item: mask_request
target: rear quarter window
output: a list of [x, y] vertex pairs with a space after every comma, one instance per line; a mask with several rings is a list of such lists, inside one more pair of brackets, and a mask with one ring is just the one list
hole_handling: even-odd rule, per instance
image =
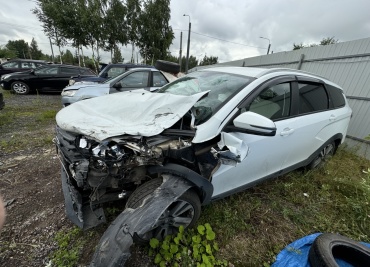
[[328, 90], [330, 97], [331, 103], [331, 107], [334, 108], [339, 108], [345, 106], [345, 100], [344, 95], [342, 90], [336, 87], [331, 85], [327, 85]]

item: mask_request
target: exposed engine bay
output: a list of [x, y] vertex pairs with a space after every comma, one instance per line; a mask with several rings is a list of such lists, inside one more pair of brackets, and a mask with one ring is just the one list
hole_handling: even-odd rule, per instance
[[[217, 139], [201, 144], [192, 144], [191, 141], [194, 134], [192, 130], [182, 130], [167, 129], [162, 134], [150, 137], [126, 135], [109, 138], [101, 142], [80, 134], [71, 133], [57, 127], [56, 143], [59, 156], [61, 160], [69, 193], [72, 198], [73, 211], [77, 216], [79, 221], [78, 225], [83, 228], [93, 227], [98, 221], [104, 222], [103, 212], [100, 208], [102, 203], [127, 198], [139, 185], [155, 177], [147, 172], [147, 166], [161, 166], [168, 163], [178, 164], [190, 169], [207, 179], [211, 179], [212, 174], [219, 164], [216, 154], [212, 154], [217, 146]], [[96, 223], [86, 222], [90, 216], [97, 218]], [[89, 216], [85, 214], [93, 212]]]

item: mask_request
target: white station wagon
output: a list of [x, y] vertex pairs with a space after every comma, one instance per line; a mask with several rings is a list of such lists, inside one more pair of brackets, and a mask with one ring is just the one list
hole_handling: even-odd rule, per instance
[[339, 145], [344, 141], [352, 112], [340, 87], [324, 78], [300, 71], [287, 69], [269, 69], [234, 67], [218, 67], [197, 71], [164, 86], [155, 94], [141, 89], [75, 103], [57, 113], [57, 132], [56, 143], [62, 163], [62, 182], [68, 217], [81, 228], [93, 227], [105, 221], [102, 203], [126, 198], [126, 208], [116, 219], [104, 234], [97, 248], [91, 266], [117, 266], [124, 263], [129, 255], [129, 248], [133, 242], [147, 240], [153, 237], [161, 238], [176, 231], [180, 225], [187, 227], [194, 225], [200, 215], [201, 206], [250, 187], [263, 180], [277, 176], [301, 167], [315, 168], [323, 164], [326, 159], [334, 154]]

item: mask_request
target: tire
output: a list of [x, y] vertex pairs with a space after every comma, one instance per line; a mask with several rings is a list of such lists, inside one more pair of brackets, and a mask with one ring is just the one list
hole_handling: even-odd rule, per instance
[[176, 74], [180, 72], [180, 65], [177, 63], [161, 60], [157, 60], [155, 64], [155, 68], [162, 71], [171, 73], [175, 73]]
[[307, 167], [309, 169], [317, 169], [323, 167], [327, 161], [331, 159], [331, 158], [335, 153], [337, 148], [335, 142], [331, 142], [324, 147], [317, 156]]
[[334, 258], [341, 259], [355, 267], [360, 266], [370, 266], [370, 248], [367, 247], [353, 240], [346, 237], [335, 234], [326, 233], [317, 237], [314, 242], [310, 249], [309, 254], [309, 259], [311, 266], [320, 267], [338, 267], [339, 265]]
[[[149, 242], [151, 238], [156, 238], [160, 240], [163, 240], [165, 236], [177, 233], [178, 228], [181, 224], [184, 228], [193, 227], [199, 218], [201, 210], [201, 206], [199, 196], [192, 190], [188, 190], [168, 207], [168, 208], [161, 216], [155, 228], [141, 236], [136, 236], [135, 243], [141, 244], [145, 244]], [[142, 204], [144, 199], [162, 184], [162, 178], [156, 178], [145, 183], [132, 193], [126, 204], [126, 208], [132, 208], [134, 209], [138, 207]]]
[[29, 94], [30, 90], [28, 85], [22, 82], [18, 81], [11, 83], [11, 90], [17, 94], [22, 95], [24, 95]]

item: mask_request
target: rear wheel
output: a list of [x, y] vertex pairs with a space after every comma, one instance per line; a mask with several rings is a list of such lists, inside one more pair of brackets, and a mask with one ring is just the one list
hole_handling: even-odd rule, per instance
[[316, 169], [324, 166], [327, 161], [330, 160], [335, 153], [336, 151], [336, 146], [335, 142], [330, 142], [332, 143], [327, 144], [320, 152], [318, 156], [307, 166], [309, 170], [310, 169]]
[[26, 84], [22, 82], [18, 81], [11, 83], [11, 90], [15, 92], [17, 94], [24, 95], [29, 93], [30, 91], [29, 86]]
[[[200, 215], [201, 209], [199, 197], [194, 191], [190, 190], [182, 195], [169, 206], [161, 215], [158, 220], [154, 225], [154, 228], [139, 237], [136, 243], [146, 243], [152, 238], [156, 238], [160, 240], [163, 240], [165, 236], [177, 233], [180, 226], [185, 228], [194, 226]], [[133, 193], [127, 201], [126, 208], [131, 208], [135, 209], [143, 204], [143, 200], [157, 188], [162, 184], [162, 178], [156, 178], [149, 181], [141, 186], [135, 191]]]

